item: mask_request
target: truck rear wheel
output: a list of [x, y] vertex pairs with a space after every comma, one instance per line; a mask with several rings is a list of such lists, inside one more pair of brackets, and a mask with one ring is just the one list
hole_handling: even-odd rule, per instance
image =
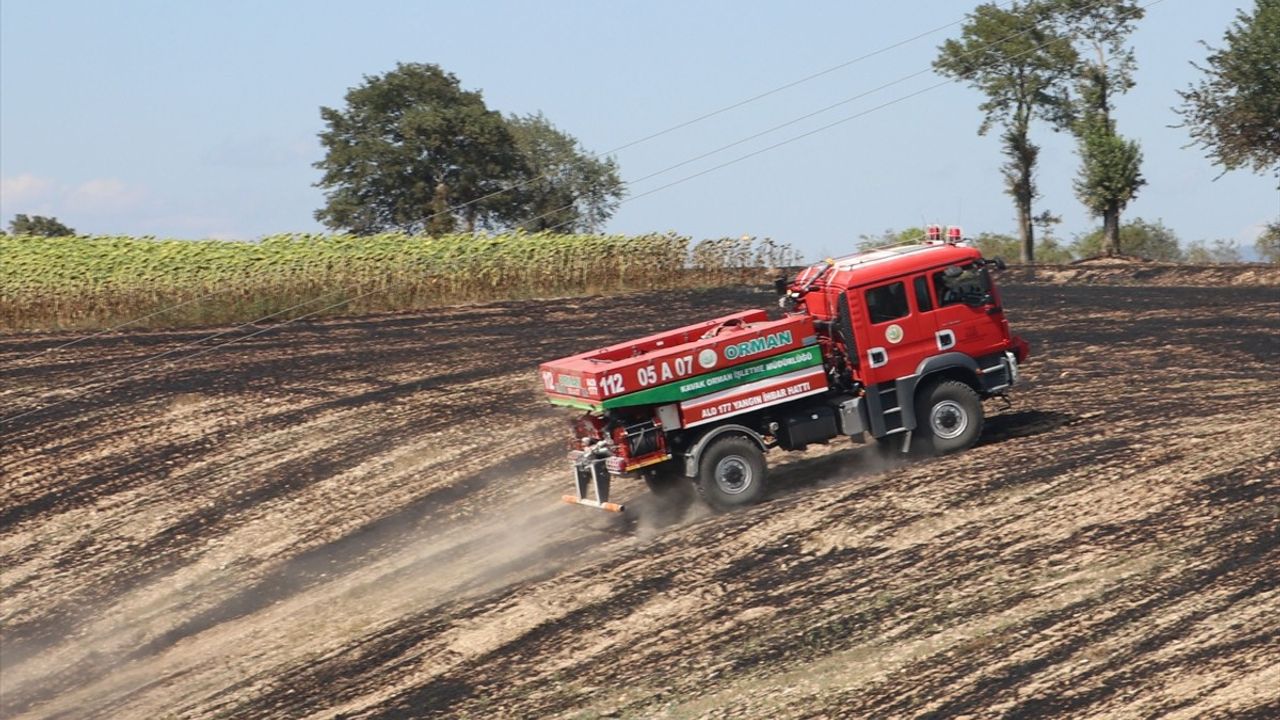
[[702, 453], [696, 484], [698, 492], [707, 503], [717, 510], [727, 510], [755, 503], [762, 497], [765, 489], [767, 471], [763, 453], [755, 442], [741, 435], [727, 435], [713, 441]]
[[945, 454], [959, 451], [972, 447], [980, 437], [983, 425], [983, 412], [980, 399], [976, 392], [965, 383], [954, 380], [940, 380], [922, 390], [917, 397], [916, 412], [916, 428], [912, 443], [919, 442], [922, 450], [936, 454]]

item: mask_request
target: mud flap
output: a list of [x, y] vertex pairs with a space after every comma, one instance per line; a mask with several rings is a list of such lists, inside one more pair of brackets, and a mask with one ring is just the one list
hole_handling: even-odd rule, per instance
[[[612, 512], [623, 512], [624, 505], [608, 502], [611, 477], [604, 459], [594, 460], [579, 460], [575, 462], [573, 469], [575, 483], [576, 495], [565, 495], [561, 497], [565, 503], [584, 505]], [[589, 488], [594, 489], [595, 499], [589, 497]]]

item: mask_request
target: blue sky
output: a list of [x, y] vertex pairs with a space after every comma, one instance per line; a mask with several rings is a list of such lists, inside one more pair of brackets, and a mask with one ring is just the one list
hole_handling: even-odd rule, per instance
[[[212, 2], [3, 0], [0, 13], [0, 215], [6, 224], [15, 213], [52, 214], [83, 233], [248, 238], [279, 232], [320, 230], [311, 213], [323, 202], [312, 163], [321, 157], [319, 106], [340, 106], [346, 89], [401, 62], [437, 62], [502, 112], [542, 112], [593, 151], [601, 152], [964, 17], [972, 2], [931, 0], [898, 3], [706, 1], [372, 2]], [[772, 151], [624, 204], [606, 229], [626, 233], [672, 230], [699, 238], [754, 234], [792, 243], [811, 258], [849, 251], [860, 234], [930, 222], [963, 224], [968, 232], [1012, 232], [1014, 207], [1001, 188], [997, 137], [978, 137], [980, 94], [958, 84], [915, 96]], [[1132, 39], [1140, 66], [1135, 89], [1118, 101], [1119, 130], [1142, 141], [1148, 184], [1125, 215], [1163, 220], [1186, 241], [1230, 238], [1249, 245], [1265, 222], [1280, 218], [1280, 194], [1274, 178], [1237, 172], [1222, 177], [1174, 126], [1177, 93], [1197, 76], [1189, 61], [1205, 58], [1199, 39], [1216, 44], [1242, 2], [1165, 0], [1152, 6]], [[955, 26], [767, 98], [617, 153], [624, 179], [639, 177], [929, 67], [939, 43], [958, 31]], [[1034, 136], [1042, 145], [1038, 207], [1064, 216], [1058, 234], [1069, 237], [1095, 226], [1070, 190], [1077, 163], [1071, 139], [1039, 126]], [[935, 84], [938, 76], [925, 74], [630, 188], [639, 193]]]

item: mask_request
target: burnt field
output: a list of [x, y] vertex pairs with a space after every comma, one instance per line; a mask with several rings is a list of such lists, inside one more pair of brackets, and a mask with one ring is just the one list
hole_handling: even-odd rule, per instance
[[49, 407], [0, 423], [0, 715], [7, 717], [722, 717], [1053, 716], [1276, 717], [1280, 710], [1280, 294], [1276, 287], [1008, 285], [1003, 289], [1012, 324], [1033, 346], [1011, 408], [992, 402], [981, 445], [959, 456], [883, 466], [864, 447], [841, 441], [797, 456], [771, 452], [773, 490], [762, 505], [728, 515], [659, 506], [634, 482], [614, 489], [630, 510], [621, 518], [557, 502], [570, 485], [563, 457], [565, 416], [538, 395], [537, 362], [723, 312], [772, 304], [772, 295], [745, 289], [476, 305], [420, 314], [337, 319], [285, 327], [206, 353], [203, 348], [257, 331], [243, 327], [202, 345], [211, 329], [108, 334], [51, 352], [74, 336], [0, 337], [0, 418]]

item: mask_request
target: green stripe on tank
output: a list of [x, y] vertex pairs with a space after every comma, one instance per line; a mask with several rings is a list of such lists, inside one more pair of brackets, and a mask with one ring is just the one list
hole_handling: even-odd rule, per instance
[[600, 405], [587, 400], [583, 400], [560, 397], [550, 397], [550, 403], [554, 405], [580, 409], [590, 411], [597, 411], [602, 409]]

